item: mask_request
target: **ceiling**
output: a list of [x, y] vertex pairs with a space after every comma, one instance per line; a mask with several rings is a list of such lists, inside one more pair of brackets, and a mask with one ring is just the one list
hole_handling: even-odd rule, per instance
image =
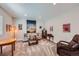
[[8, 12], [8, 14], [12, 16], [13, 17], [21, 18], [28, 17], [40, 18], [45, 19], [50, 19], [57, 16], [62, 15], [64, 13], [70, 12], [72, 10], [79, 9], [79, 4], [75, 3], [71, 4], [73, 3], [67, 4], [69, 3], [61, 3], [63, 4], [59, 3], [55, 5], [52, 4], [54, 3], [0, 3], [1, 8], [2, 8]]

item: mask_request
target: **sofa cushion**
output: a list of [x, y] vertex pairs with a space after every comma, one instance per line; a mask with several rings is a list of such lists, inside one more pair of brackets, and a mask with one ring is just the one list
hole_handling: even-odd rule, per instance
[[72, 41], [68, 44], [71, 46], [75, 45], [77, 43], [73, 41]]
[[79, 44], [77, 43], [73, 45], [72, 48], [73, 48], [77, 49], [79, 46]]

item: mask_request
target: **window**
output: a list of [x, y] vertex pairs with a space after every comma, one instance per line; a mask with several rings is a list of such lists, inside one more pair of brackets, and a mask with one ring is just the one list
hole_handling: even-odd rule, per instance
[[0, 35], [4, 34], [3, 33], [3, 18], [4, 17], [0, 16]]

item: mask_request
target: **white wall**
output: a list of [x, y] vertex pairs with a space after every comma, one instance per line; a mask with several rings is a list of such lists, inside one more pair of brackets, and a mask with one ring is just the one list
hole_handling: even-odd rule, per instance
[[[67, 41], [71, 41], [73, 37], [75, 34], [79, 34], [79, 9], [75, 9], [74, 11], [65, 12], [64, 14], [57, 16], [56, 17], [51, 19], [52, 20], [47, 20], [46, 23], [46, 27], [48, 31], [49, 32], [50, 32], [49, 28], [51, 27], [49, 26], [53, 26], [53, 33], [52, 33], [54, 36], [54, 42], [57, 42], [61, 40]], [[67, 33], [63, 32], [63, 24], [67, 24], [70, 23], [71, 30], [70, 28], [71, 32], [65, 32]]]
[[4, 17], [0, 16], [0, 35], [4, 34], [3, 33], [3, 18]]
[[[50, 30], [50, 26], [53, 26], [53, 33], [52, 33], [54, 36], [54, 41], [57, 42], [61, 40], [70, 41], [71, 41], [73, 37], [75, 34], [79, 34], [79, 27], [78, 29], [79, 23], [79, 8], [77, 8], [78, 6], [73, 8], [70, 4], [70, 7], [68, 7], [68, 5], [64, 7], [63, 4], [61, 7], [61, 5], [56, 8], [54, 6], [55, 9], [51, 11], [51, 13], [48, 14], [52, 15], [52, 19], [48, 19], [49, 18], [51, 17], [45, 16], [45, 17], [49, 20], [43, 19], [40, 20], [36, 18], [37, 20], [37, 29], [38, 31], [36, 32], [39, 32], [39, 27], [41, 23], [43, 27], [44, 25], [47, 30], [49, 34], [50, 33], [49, 28]], [[16, 18], [15, 23], [18, 28], [18, 24], [23, 24], [23, 28], [21, 32], [21, 29], [17, 34], [17, 38], [23, 40], [23, 36], [24, 34], [27, 30], [26, 29], [27, 25], [26, 24], [26, 20], [29, 18], [24, 18], [22, 19], [17, 19]], [[69, 24], [70, 22], [71, 30], [70, 28], [71, 32], [66, 32], [68, 33], [63, 32], [63, 24]], [[51, 14], [53, 11], [55, 15], [54, 16]], [[58, 11], [58, 15], [57, 13]], [[44, 24], [45, 22], [45, 26]]]
[[24, 39], [23, 38], [24, 33], [26, 33], [26, 23], [25, 19], [16, 19], [15, 22], [16, 28], [18, 29], [18, 24], [22, 24], [22, 30], [18, 30], [18, 32], [17, 31], [16, 35], [17, 41], [19, 39], [20, 40]]
[[[54, 17], [51, 19], [45, 20], [41, 19], [37, 19], [36, 18], [37, 24], [37, 32], [39, 32], [39, 26], [41, 25], [47, 29], [48, 33], [50, 33], [50, 26], [53, 26], [53, 30], [52, 34], [54, 35], [54, 42], [57, 42], [61, 40], [68, 41], [68, 42], [72, 40], [72, 39], [75, 34], [79, 34], [79, 27], [78, 29], [79, 23], [79, 9], [74, 9], [76, 10], [70, 10], [72, 11], [65, 12], [58, 16]], [[23, 36], [25, 32], [26, 34], [27, 28], [26, 20], [29, 18], [21, 18], [23, 19], [19, 18], [21, 19], [17, 19], [16, 18], [15, 23], [18, 29], [18, 24], [23, 24], [23, 28], [22, 26], [23, 29], [17, 32], [19, 33], [16, 34], [17, 40], [22, 40], [25, 38]], [[63, 24], [69, 24], [70, 22], [70, 28], [71, 32], [63, 32]], [[31, 19], [31, 20], [35, 20], [35, 19]], [[45, 23], [45, 24], [44, 25], [44, 23]]]
[[12, 24], [12, 19], [1, 7], [0, 10], [0, 16], [2, 16], [3, 22], [3, 33], [4, 34], [0, 35], [0, 40], [2, 38], [6, 38], [10, 37], [10, 33], [6, 32], [6, 24]]

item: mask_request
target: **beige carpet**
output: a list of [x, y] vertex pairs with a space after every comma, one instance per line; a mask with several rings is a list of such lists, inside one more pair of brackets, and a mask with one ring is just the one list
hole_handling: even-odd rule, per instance
[[[57, 56], [56, 49], [56, 44], [52, 42], [50, 42], [46, 40], [40, 40], [39, 43], [40, 44], [28, 46], [28, 43], [26, 42], [16, 42], [15, 51], [14, 52], [14, 56]], [[0, 55], [5, 56], [11, 56], [11, 46], [7, 46], [3, 47], [3, 54], [0, 54]]]

